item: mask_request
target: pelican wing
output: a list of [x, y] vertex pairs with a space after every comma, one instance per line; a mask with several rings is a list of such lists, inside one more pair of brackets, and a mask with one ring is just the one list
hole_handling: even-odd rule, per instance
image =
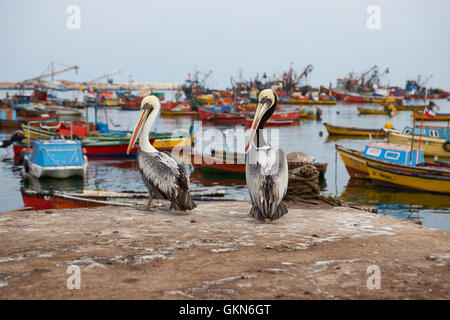
[[139, 151], [138, 158], [140, 171], [146, 181], [150, 183], [153, 188], [167, 198], [170, 199], [177, 196], [180, 188], [178, 181], [182, 173], [186, 174], [186, 171], [181, 172], [178, 164], [174, 159], [165, 153], [159, 152], [154, 152], [150, 153]]
[[[288, 169], [286, 156], [282, 150], [265, 149], [265, 150], [252, 149], [249, 153], [246, 159], [246, 175], [247, 185], [253, 205], [258, 208], [258, 213], [261, 213], [263, 217], [259, 217], [255, 216], [255, 218], [260, 218], [273, 219], [282, 216], [277, 212], [282, 211], [284, 215], [287, 211], [279, 209], [280, 204], [287, 191], [288, 181]], [[257, 160], [254, 162], [251, 161], [252, 157]]]
[[170, 154], [162, 152], [155, 152], [149, 153], [139, 150], [138, 157], [140, 172], [147, 187], [151, 188], [154, 193], [158, 194], [171, 201], [172, 206], [177, 210], [190, 210], [196, 207], [192, 201], [189, 194], [189, 177], [185, 167], [182, 163], [172, 158]]

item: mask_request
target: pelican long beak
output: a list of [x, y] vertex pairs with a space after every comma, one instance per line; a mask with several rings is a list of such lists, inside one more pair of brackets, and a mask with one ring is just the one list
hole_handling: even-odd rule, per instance
[[249, 148], [251, 143], [252, 143], [253, 137], [256, 131], [257, 127], [258, 127], [263, 115], [264, 115], [265, 111], [266, 104], [263, 104], [259, 103], [257, 107], [257, 108], [250, 130], [251, 130], [247, 144], [245, 148], [245, 152], [247, 152]]
[[140, 112], [138, 119], [128, 146], [127, 151], [127, 155], [129, 154], [134, 145], [141, 128], [143, 124], [147, 118], [149, 111], [146, 109], [142, 109]]

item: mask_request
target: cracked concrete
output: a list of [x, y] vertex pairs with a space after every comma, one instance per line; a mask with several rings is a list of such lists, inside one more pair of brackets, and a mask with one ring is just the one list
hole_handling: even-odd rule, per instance
[[[450, 233], [421, 226], [413, 223], [344, 207], [315, 209], [290, 206], [288, 215], [271, 223], [258, 222], [247, 216], [251, 205], [247, 202], [203, 202], [191, 213], [182, 215], [158, 210], [151, 213], [130, 208], [106, 207], [60, 210], [54, 210], [51, 215], [41, 211], [23, 211], [0, 213], [0, 299], [450, 299]], [[66, 286], [69, 265], [77, 265], [81, 271], [81, 290], [69, 290]], [[369, 290], [367, 286], [369, 275], [367, 268], [374, 265], [379, 266], [381, 288]]]

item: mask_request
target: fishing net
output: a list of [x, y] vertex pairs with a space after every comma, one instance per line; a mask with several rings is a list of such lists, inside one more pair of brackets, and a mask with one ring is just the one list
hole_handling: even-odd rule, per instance
[[314, 158], [310, 157], [308, 154], [300, 152], [296, 152], [288, 154], [289, 179], [287, 192], [284, 198], [285, 201], [300, 202], [307, 202], [306, 199], [313, 199], [320, 200], [334, 206], [341, 206], [344, 204], [339, 197], [335, 197], [331, 195], [326, 196], [320, 194], [319, 177], [319, 172], [314, 165]]

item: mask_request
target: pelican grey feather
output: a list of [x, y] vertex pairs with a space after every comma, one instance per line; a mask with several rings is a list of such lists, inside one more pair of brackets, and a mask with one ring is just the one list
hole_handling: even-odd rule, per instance
[[189, 193], [189, 178], [186, 169], [182, 163], [172, 158], [169, 153], [159, 152], [148, 153], [138, 149], [138, 163], [141, 176], [148, 189], [150, 198], [161, 198], [169, 200], [173, 209], [185, 211], [194, 209], [196, 206], [192, 200]]
[[143, 99], [141, 103], [141, 111], [135, 128], [131, 137], [127, 152], [129, 153], [137, 138], [140, 128], [143, 127], [139, 140], [138, 159], [138, 165], [142, 180], [148, 188], [149, 196], [148, 206], [149, 208], [154, 197], [166, 199], [171, 202], [171, 209], [186, 211], [194, 209], [196, 205], [192, 200], [189, 193], [189, 178], [186, 170], [183, 164], [175, 159], [168, 153], [158, 151], [150, 144], [148, 138], [150, 129], [160, 111], [160, 104], [158, 99], [154, 96], [150, 96]]
[[270, 117], [276, 107], [277, 101], [277, 96], [272, 90], [268, 89], [261, 92], [257, 112], [253, 123], [247, 148], [251, 145], [252, 147], [246, 156], [246, 180], [252, 204], [250, 215], [256, 219], [272, 221], [278, 219], [289, 212], [282, 201], [287, 191], [288, 181], [288, 166], [286, 154], [282, 150], [272, 148], [265, 140], [262, 131], [264, 124]]

